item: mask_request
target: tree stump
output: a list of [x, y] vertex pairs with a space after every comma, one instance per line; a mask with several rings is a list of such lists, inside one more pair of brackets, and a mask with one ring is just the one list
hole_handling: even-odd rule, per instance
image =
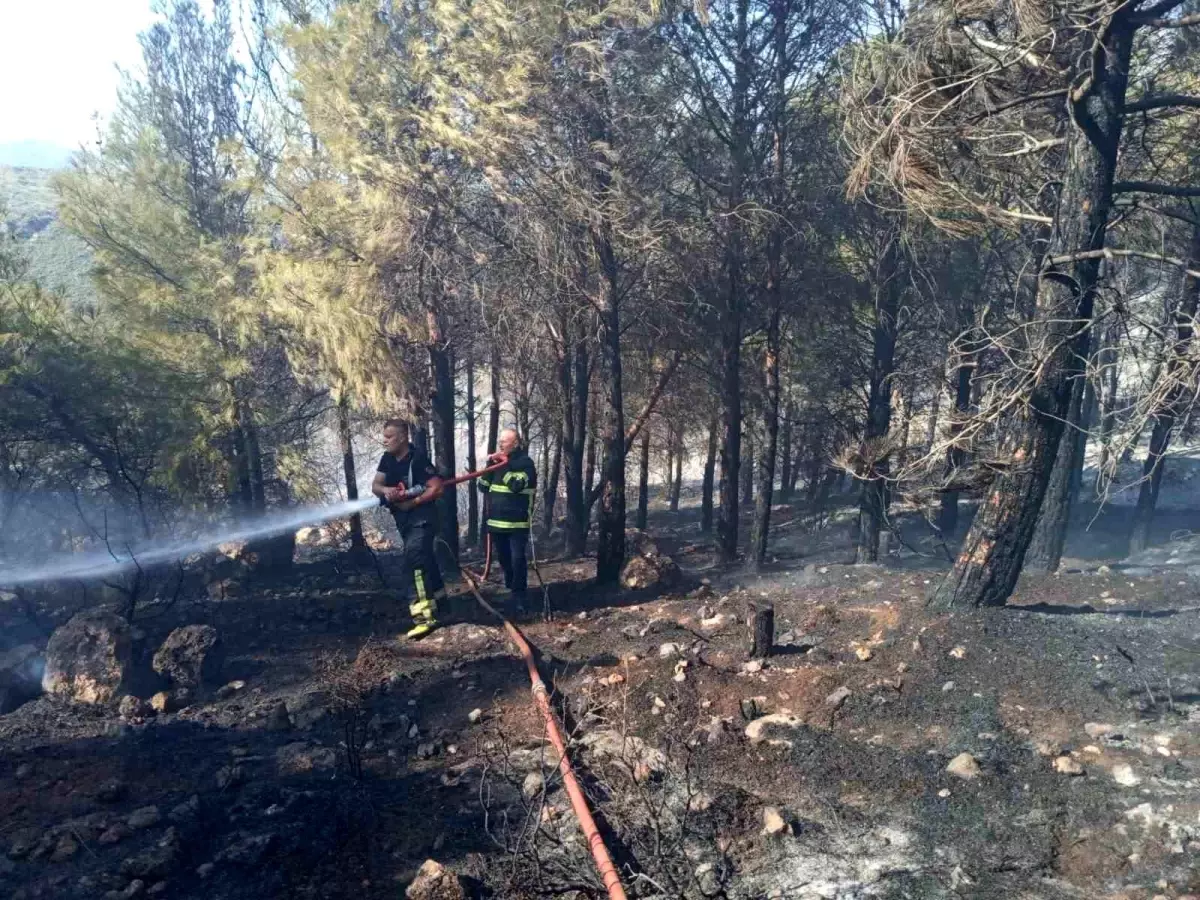
[[765, 658], [771, 655], [773, 650], [774, 634], [774, 610], [772, 605], [767, 607], [754, 609], [749, 623], [752, 636], [752, 643], [751, 658]]

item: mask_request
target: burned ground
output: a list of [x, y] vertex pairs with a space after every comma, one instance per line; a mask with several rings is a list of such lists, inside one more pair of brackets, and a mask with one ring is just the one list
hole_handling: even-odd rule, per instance
[[[543, 564], [557, 616], [549, 624], [529, 615], [521, 624], [538, 648], [577, 751], [582, 775], [634, 896], [1176, 898], [1200, 891], [1200, 584], [1179, 565], [1123, 572], [1095, 532], [1077, 535], [1064, 573], [1025, 580], [1008, 608], [964, 614], [932, 613], [922, 601], [942, 564], [906, 551], [886, 566], [846, 566], [846, 534], [836, 522], [818, 533], [781, 528], [776, 562], [762, 575], [720, 571], [685, 514], [656, 517], [656, 538], [683, 568], [687, 582], [671, 593], [597, 591], [587, 560]], [[0, 719], [1, 885], [12, 897], [395, 897], [431, 857], [463, 876], [467, 889], [496, 896], [598, 896], [599, 888], [529, 697], [527, 676], [494, 624], [460, 591], [452, 604], [456, 623], [416, 646], [393, 643], [407, 617], [374, 568], [328, 559], [299, 565], [288, 581], [250, 584], [241, 596], [144, 606], [135, 633], [142, 693], [155, 689], [148, 659], [175, 625], [211, 623], [226, 643], [225, 689], [204, 691], [178, 713], [122, 719], [115, 708], [78, 708], [41, 698]], [[340, 702], [337, 681], [369, 642], [378, 679], [359, 709]], [[773, 604], [778, 648], [765, 664], [747, 663], [749, 612]], [[43, 632], [73, 611], [43, 607], [37, 625]], [[963, 753], [976, 762], [964, 778], [946, 770]], [[15, 608], [5, 626], [35, 633]], [[352, 777], [354, 751], [360, 749], [362, 778]]]

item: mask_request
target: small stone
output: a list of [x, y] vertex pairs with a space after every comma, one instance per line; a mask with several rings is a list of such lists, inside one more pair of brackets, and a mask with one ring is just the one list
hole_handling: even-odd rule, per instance
[[17, 780], [26, 780], [33, 772], [33, 768], [31, 764], [27, 763], [21, 763], [16, 769], [14, 773]]
[[118, 713], [124, 720], [131, 720], [145, 717], [146, 715], [151, 714], [152, 710], [148, 704], [143, 700], [137, 697], [130, 695], [124, 695], [118, 705]]
[[215, 868], [214, 864], [210, 862], [202, 864], [196, 868], [195, 873], [201, 880], [207, 879], [211, 874]]
[[667, 642], [660, 645], [659, 650], [659, 657], [666, 658], [679, 654], [682, 650], [677, 643]]
[[746, 674], [755, 674], [761, 672], [764, 667], [764, 662], [759, 659], [753, 659], [743, 664], [742, 669]]
[[860, 645], [855, 646], [854, 651], [857, 658], [861, 661], [870, 661], [873, 657], [873, 650], [868, 646], [860, 644]]
[[186, 708], [191, 703], [191, 691], [186, 688], [178, 688], [172, 691], [164, 691], [156, 693], [150, 700], [150, 704], [154, 711], [160, 714], [166, 714]]
[[337, 756], [333, 749], [322, 747], [314, 747], [302, 741], [285, 745], [276, 751], [276, 763], [279, 776], [286, 776], [331, 770], [336, 767]]
[[167, 882], [163, 881], [159, 881], [150, 887], [147, 892], [147, 896], [160, 896], [165, 894], [168, 887]]
[[105, 781], [100, 785], [95, 794], [96, 799], [105, 803], [113, 803], [118, 802], [126, 796], [128, 789], [127, 783], [121, 779], [117, 778], [113, 778]]
[[157, 806], [147, 806], [138, 809], [131, 813], [126, 819], [126, 823], [131, 830], [136, 831], [152, 827], [160, 822], [162, 818], [161, 814]]
[[1141, 778], [1135, 774], [1130, 765], [1126, 764], [1121, 764], [1113, 767], [1112, 772], [1112, 776], [1117, 783], [1123, 786], [1131, 787], [1136, 786], [1141, 783]]
[[221, 687], [217, 692], [218, 699], [228, 699], [245, 688], [246, 682], [242, 680], [235, 680]]
[[951, 797], [951, 793], [949, 789], [945, 788], [938, 791], [938, 796], [943, 799]]
[[1035, 743], [1034, 748], [1037, 754], [1044, 757], [1059, 757], [1062, 753], [1062, 747], [1056, 742], [1043, 740]]
[[954, 690], [955, 686], [956, 686], [954, 681], [948, 681], [943, 684], [941, 689], [943, 693], [947, 693]]
[[789, 825], [777, 808], [773, 807], [765, 807], [763, 810], [763, 833], [769, 835], [776, 835], [789, 831]]
[[468, 716], [469, 723], [475, 724], [479, 723], [483, 716], [483, 711], [479, 707], [471, 711]]
[[1056, 758], [1054, 762], [1054, 769], [1061, 774], [1072, 776], [1080, 776], [1084, 774], [1084, 767], [1076, 760], [1068, 755], [1063, 755]]
[[99, 844], [107, 846], [118, 843], [126, 838], [132, 833], [128, 826], [122, 822], [116, 822], [99, 835], [98, 840]]
[[950, 657], [957, 659], [963, 659], [966, 655], [966, 649], [961, 646], [957, 646], [948, 652]]
[[218, 789], [223, 791], [236, 786], [240, 784], [243, 780], [244, 773], [242, 767], [235, 765], [228, 765], [219, 769], [216, 774], [215, 779]]
[[765, 742], [772, 746], [793, 747], [793, 741], [785, 737], [771, 736], [781, 730], [799, 731], [805, 727], [803, 721], [795, 716], [783, 713], [777, 713], [757, 718], [746, 727], [745, 732], [746, 737], [755, 745]]
[[436, 742], [425, 742], [418, 745], [416, 752], [417, 758], [422, 760], [431, 758], [436, 755], [438, 751], [438, 747]]
[[828, 695], [825, 700], [825, 704], [830, 707], [835, 711], [841, 708], [841, 707], [851, 695], [852, 691], [848, 687], [843, 685]]
[[168, 819], [174, 824], [183, 826], [193, 824], [199, 816], [200, 804], [200, 799], [198, 795], [193, 795], [189, 800], [179, 804], [172, 808], [168, 814]]
[[522, 792], [527, 798], [531, 799], [541, 794], [545, 787], [545, 783], [541, 774], [537, 772], [531, 772], [526, 775], [522, 785]]
[[976, 778], [982, 773], [978, 763], [970, 753], [964, 752], [955, 757], [946, 767], [946, 772], [964, 780], [971, 780]]
[[63, 862], [73, 857], [79, 851], [79, 843], [69, 834], [60, 837], [54, 848], [49, 858], [51, 862]]
[[422, 865], [416, 877], [407, 889], [405, 895], [408, 900], [466, 900], [467, 894], [462, 884], [456, 875], [431, 858]]
[[1095, 740], [1114, 733], [1116, 729], [1113, 725], [1105, 723], [1088, 722], [1084, 725], [1084, 729], [1088, 736]]

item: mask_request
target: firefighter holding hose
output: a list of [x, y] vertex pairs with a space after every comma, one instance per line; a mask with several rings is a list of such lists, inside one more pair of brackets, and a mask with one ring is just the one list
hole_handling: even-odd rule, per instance
[[523, 610], [528, 578], [528, 548], [532, 513], [537, 480], [534, 464], [523, 447], [516, 431], [510, 428], [502, 431], [498, 439], [498, 454], [488, 458], [489, 467], [494, 460], [508, 458], [503, 466], [478, 478], [479, 489], [488, 496], [487, 529], [504, 574], [505, 587], [511, 591], [513, 602], [518, 610]]
[[437, 628], [438, 601], [445, 596], [444, 582], [434, 553], [434, 544], [437, 528], [435, 502], [442, 492], [443, 478], [426, 455], [411, 445], [409, 425], [401, 419], [389, 419], [383, 425], [384, 451], [372, 484], [372, 492], [393, 515], [403, 544], [403, 557], [409, 605], [414, 624], [405, 637], [411, 640], [420, 640]]

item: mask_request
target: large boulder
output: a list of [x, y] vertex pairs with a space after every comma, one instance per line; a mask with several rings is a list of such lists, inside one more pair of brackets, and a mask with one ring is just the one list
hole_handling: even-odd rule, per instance
[[655, 542], [643, 532], [632, 530], [627, 533], [627, 546], [631, 554], [622, 571], [620, 578], [622, 586], [630, 590], [640, 590], [655, 587], [671, 587], [679, 582], [681, 575], [680, 569], [671, 557], [663, 553]]
[[178, 685], [194, 689], [202, 684], [219, 685], [224, 659], [224, 648], [217, 630], [209, 625], [189, 625], [173, 630], [153, 657], [152, 664], [154, 671]]
[[47, 645], [42, 686], [47, 693], [79, 703], [90, 704], [109, 703], [118, 695], [130, 669], [132, 660], [131, 629], [125, 620], [111, 613], [100, 611], [91, 611], [77, 615], [54, 632]]
[[37, 697], [42, 691], [41, 680], [44, 667], [44, 661], [38, 648], [29, 644], [24, 644], [0, 653], [0, 715], [11, 712], [26, 702]]

